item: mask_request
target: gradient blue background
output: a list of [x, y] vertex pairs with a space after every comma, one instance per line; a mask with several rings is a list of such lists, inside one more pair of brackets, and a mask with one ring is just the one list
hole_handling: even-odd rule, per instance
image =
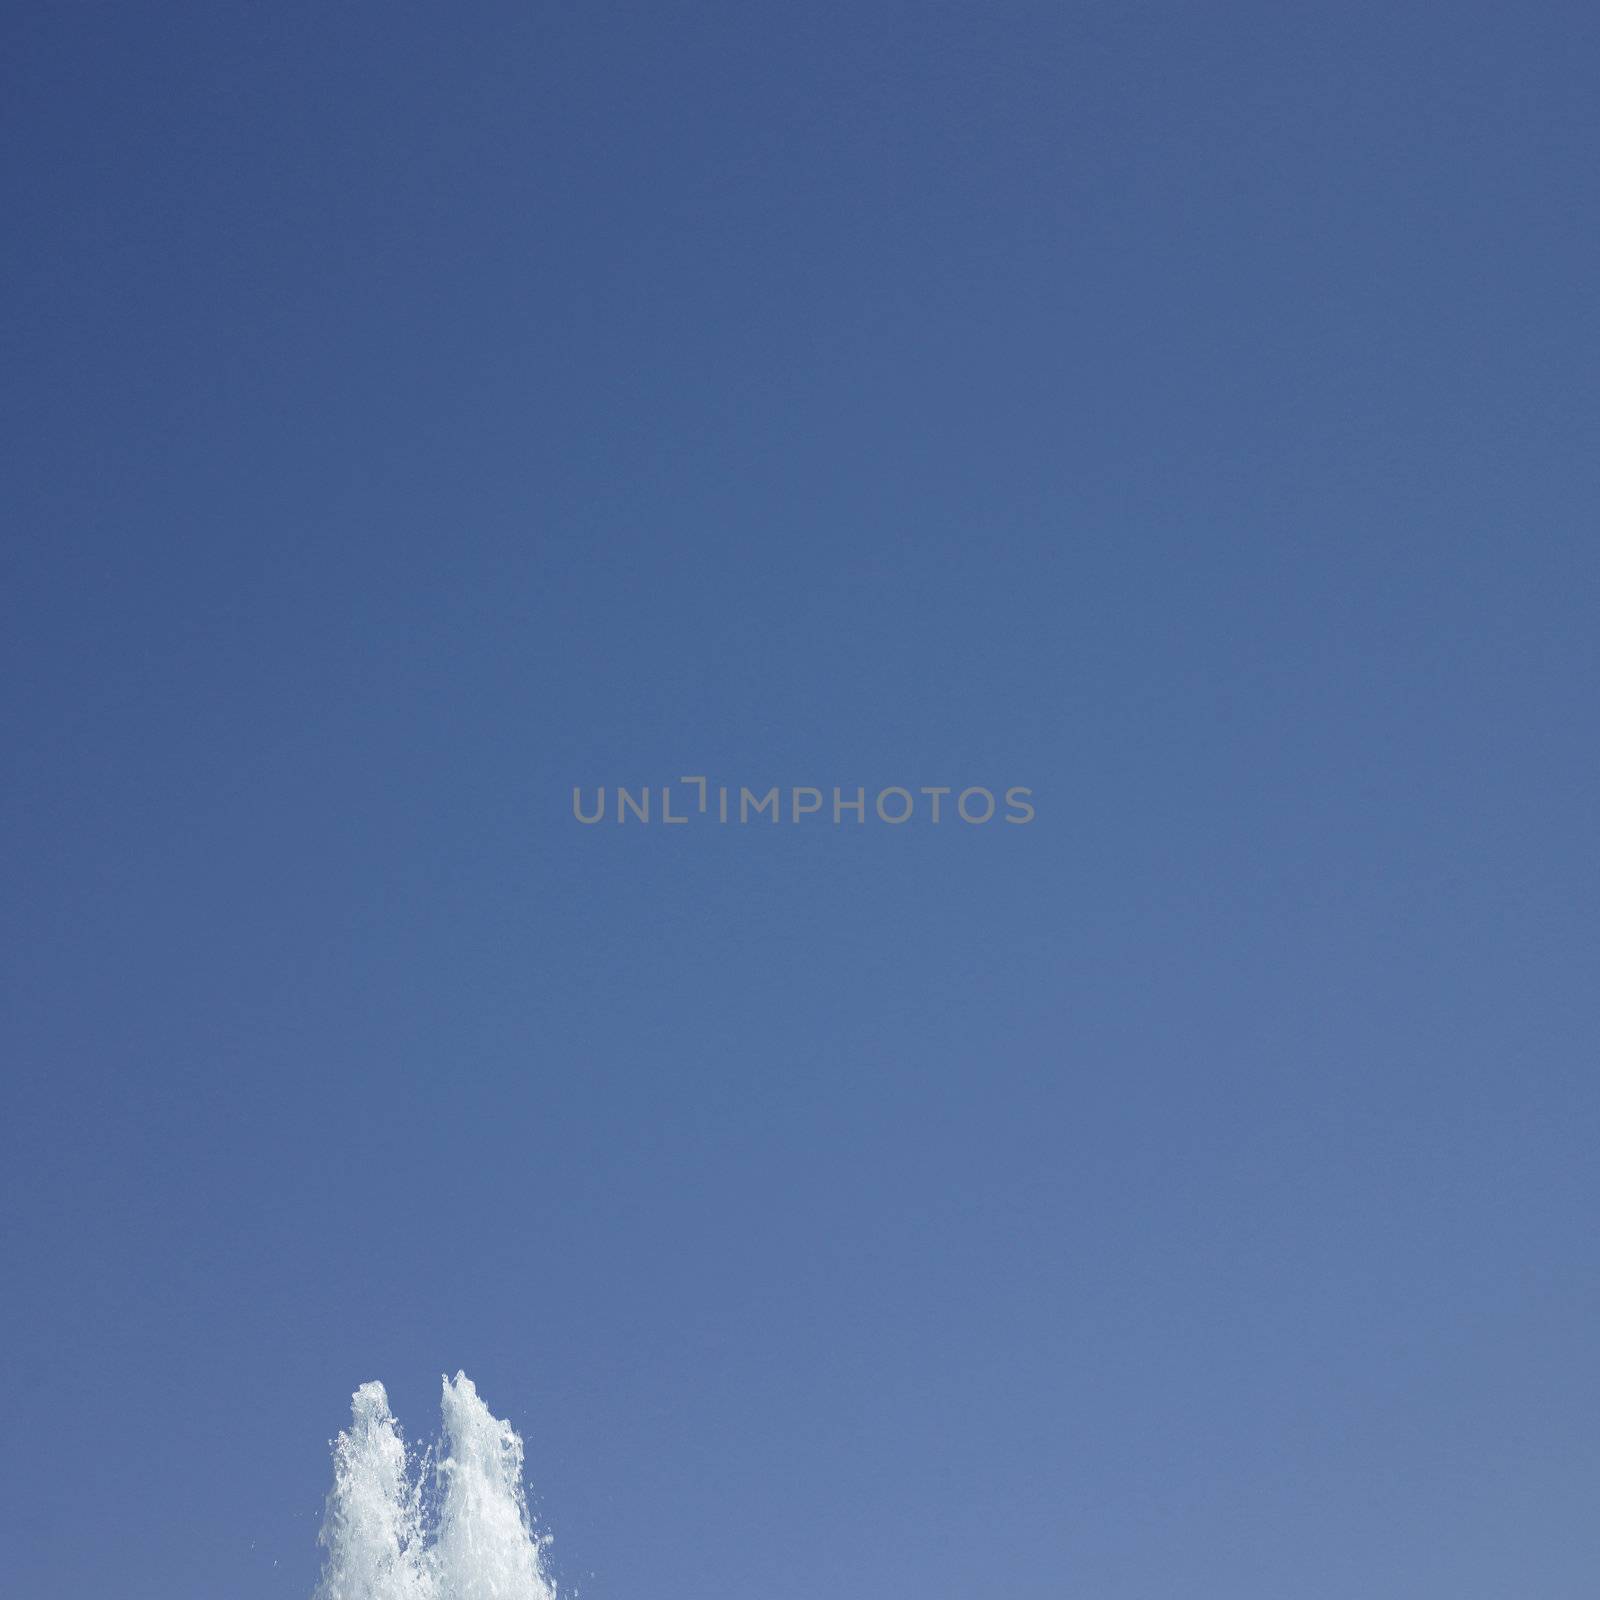
[[[413, 1435], [436, 1426], [438, 1373], [463, 1366], [522, 1431], [559, 1575], [591, 1600], [816, 1596], [1577, 1600], [1600, 1571], [1597, 919], [1597, 17], [1592, 6], [857, 4], [15, 6], [5, 48], [4, 893], [4, 1590], [15, 1595], [305, 1600], [332, 1435], [358, 1381], [381, 1376]], [[1031, 784], [1031, 827], [580, 828], [571, 785], [669, 782], [683, 772], [753, 784]]]

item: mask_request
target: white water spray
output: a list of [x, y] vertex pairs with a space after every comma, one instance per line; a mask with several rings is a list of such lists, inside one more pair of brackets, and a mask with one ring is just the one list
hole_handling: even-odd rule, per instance
[[320, 1537], [326, 1551], [324, 1571], [313, 1600], [555, 1600], [555, 1591], [542, 1566], [543, 1541], [532, 1532], [522, 1483], [523, 1443], [508, 1423], [493, 1417], [464, 1373], [442, 1383], [443, 1440], [435, 1450], [409, 1453], [380, 1383], [365, 1383], [352, 1398], [352, 1426], [334, 1441], [334, 1480]]

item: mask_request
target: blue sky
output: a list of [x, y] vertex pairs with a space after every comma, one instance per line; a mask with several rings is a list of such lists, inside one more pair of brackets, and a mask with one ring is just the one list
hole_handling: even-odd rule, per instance
[[[5, 1589], [35, 1595], [300, 1600], [313, 1585], [327, 1446], [359, 1381], [380, 1376], [413, 1435], [436, 1425], [438, 1373], [463, 1367], [522, 1431], [558, 1574], [589, 1598], [856, 1595], [1577, 1600], [1600, 1567], [1595, 912], [1597, 23], [1590, 7], [892, 5], [18, 8], [4, 55], [7, 509], [3, 574], [4, 1115]], [[1030, 826], [580, 827], [572, 785], [668, 783], [689, 772], [740, 785], [1031, 785]]]

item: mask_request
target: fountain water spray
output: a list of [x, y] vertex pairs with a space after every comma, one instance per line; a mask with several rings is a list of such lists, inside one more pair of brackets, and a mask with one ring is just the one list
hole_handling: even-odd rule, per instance
[[313, 1600], [555, 1600], [555, 1591], [541, 1564], [544, 1541], [532, 1531], [522, 1482], [523, 1442], [507, 1422], [493, 1417], [464, 1372], [442, 1382], [443, 1438], [438, 1446], [418, 1453], [408, 1450], [381, 1383], [364, 1383], [352, 1398], [352, 1425], [334, 1441], [334, 1480], [320, 1537], [325, 1550], [324, 1571]]

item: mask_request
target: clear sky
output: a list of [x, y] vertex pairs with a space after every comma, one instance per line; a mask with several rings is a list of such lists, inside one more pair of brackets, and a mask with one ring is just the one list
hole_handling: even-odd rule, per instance
[[[328, 1443], [358, 1382], [381, 1377], [412, 1434], [436, 1426], [438, 1374], [463, 1367], [522, 1432], [558, 1575], [590, 1600], [998, 1595], [1011, 1600], [1578, 1600], [1600, 1572], [1600, 1120], [1596, 806], [1600, 17], [1591, 5], [1251, 4], [115, 5], [13, 6], [1, 55], [5, 238], [3, 681], [4, 1240], [0, 1589], [76, 1600], [304, 1600], [314, 1582]], [[704, 775], [739, 785], [1030, 785], [1031, 825], [579, 826], [570, 789]]]

